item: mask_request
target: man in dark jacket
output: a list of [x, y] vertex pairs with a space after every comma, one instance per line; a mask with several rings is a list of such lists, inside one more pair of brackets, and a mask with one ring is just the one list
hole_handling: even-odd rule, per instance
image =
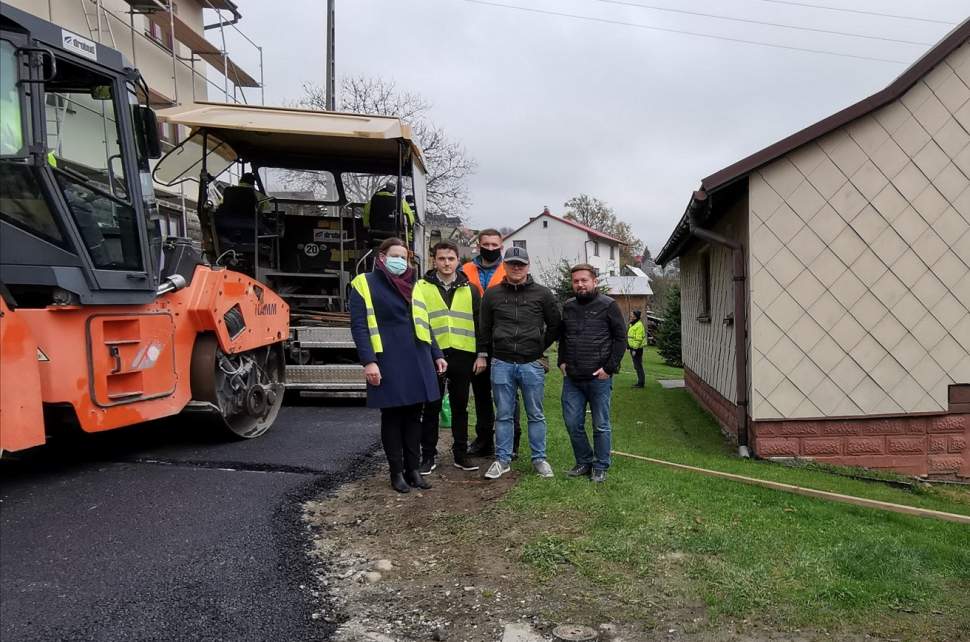
[[[604, 482], [610, 463], [611, 439], [610, 411], [612, 387], [612, 375], [616, 372], [626, 347], [627, 331], [624, 317], [617, 303], [611, 298], [598, 292], [595, 268], [587, 264], [578, 264], [571, 269], [573, 290], [576, 296], [565, 303], [563, 310], [563, 330], [560, 338], [558, 363], [564, 377], [561, 401], [564, 421], [569, 433], [577, 464], [566, 474], [571, 477], [590, 476], [594, 482]], [[586, 404], [591, 410], [593, 429], [593, 448], [591, 448], [585, 430]]]
[[[481, 304], [480, 331], [491, 360], [491, 380], [496, 409], [496, 460], [486, 472], [485, 478], [497, 479], [510, 470], [514, 435], [513, 418], [517, 390], [521, 390], [528, 419], [528, 434], [534, 468], [541, 477], [553, 477], [553, 472], [546, 459], [546, 425], [543, 409], [545, 369], [540, 361], [544, 351], [559, 338], [561, 316], [555, 297], [549, 289], [534, 282], [529, 274], [529, 258], [526, 249], [514, 246], [507, 249], [504, 256], [505, 277], [500, 286], [486, 290]], [[476, 368], [483, 368], [487, 361], [480, 357], [476, 362]]]
[[[468, 412], [469, 390], [474, 375], [479, 374], [474, 368], [477, 354], [487, 350], [477, 329], [481, 298], [476, 288], [472, 287], [466, 275], [459, 268], [458, 246], [448, 241], [441, 241], [433, 247], [434, 268], [418, 281], [417, 287], [423, 289], [424, 299], [427, 305], [433, 334], [448, 364], [448, 370], [438, 378], [444, 396], [446, 383], [452, 415], [453, 455], [454, 467], [468, 471], [478, 470], [478, 466], [468, 460]], [[442, 399], [425, 404], [423, 413], [421, 443], [422, 457], [420, 473], [428, 476], [436, 467], [436, 452]]]

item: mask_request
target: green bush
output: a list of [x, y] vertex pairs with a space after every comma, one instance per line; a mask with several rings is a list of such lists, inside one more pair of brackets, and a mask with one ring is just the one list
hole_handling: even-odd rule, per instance
[[680, 304], [681, 300], [680, 289], [678, 285], [673, 285], [668, 292], [663, 313], [663, 320], [658, 331], [657, 340], [658, 350], [666, 364], [675, 367], [682, 367], [681, 320], [681, 311]]

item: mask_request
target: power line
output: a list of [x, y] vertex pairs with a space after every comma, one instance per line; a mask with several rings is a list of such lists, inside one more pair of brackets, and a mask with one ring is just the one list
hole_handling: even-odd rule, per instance
[[956, 22], [951, 21], [884, 13], [880, 12], [819, 5], [791, 0], [757, 0], [763, 2], [812, 8], [832, 11], [858, 14], [872, 16], [885, 17], [904, 20], [909, 20], [953, 26]]
[[767, 26], [791, 29], [850, 37], [922, 46], [928, 46], [934, 43], [907, 40], [832, 30], [750, 19], [706, 13], [695, 11], [650, 5], [622, 0], [590, 0], [592, 1], [607, 4], [634, 7], [652, 10], [697, 16], [722, 20]]
[[716, 35], [628, 22], [539, 9], [506, 4], [484, 0], [464, 0], [465, 2], [538, 14], [556, 16], [607, 24], [664, 32], [673, 33], [759, 46], [857, 59], [898, 64], [908, 64], [904, 61], [829, 51], [817, 49], [797, 47]]

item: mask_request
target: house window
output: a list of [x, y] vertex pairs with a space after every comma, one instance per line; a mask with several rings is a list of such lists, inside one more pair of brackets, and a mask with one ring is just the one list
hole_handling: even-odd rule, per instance
[[163, 238], [174, 236], [184, 236], [182, 229], [182, 215], [180, 211], [168, 205], [164, 205], [160, 203], [156, 215]]
[[525, 240], [514, 240], [513, 242], [513, 246], [515, 247], [519, 247], [525, 250], [527, 250], [527, 241]]
[[[149, 20], [146, 32], [147, 36], [167, 49], [171, 51], [174, 45], [171, 30], [167, 27], [153, 21]], [[177, 4], [173, 2], [171, 5], [173, 14], [178, 16], [178, 9]], [[164, 18], [159, 19], [164, 20]]]
[[709, 250], [704, 250], [700, 256], [701, 261], [700, 272], [700, 293], [701, 297], [700, 306], [700, 313], [697, 319], [702, 322], [710, 322], [711, 316], [711, 259]]
[[615, 260], [615, 246], [610, 245], [610, 260]]
[[593, 246], [594, 253], [593, 251], [594, 256], [598, 257], [599, 255], [599, 246], [598, 242], [594, 241]]
[[548, 228], [548, 220], [543, 220], [543, 228]]

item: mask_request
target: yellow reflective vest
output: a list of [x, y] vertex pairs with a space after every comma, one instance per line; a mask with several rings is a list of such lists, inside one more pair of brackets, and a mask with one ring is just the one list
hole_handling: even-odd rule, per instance
[[[415, 222], [415, 215], [414, 211], [406, 200], [401, 199], [401, 210], [406, 219], [406, 223], [404, 232], [406, 242], [410, 245], [411, 241], [412, 232]], [[372, 198], [364, 205], [363, 212], [363, 223], [366, 228], [370, 227], [371, 206], [375, 199], [380, 198], [395, 198], [395, 194], [387, 191], [381, 190], [374, 194]]]
[[471, 287], [468, 283], [456, 287], [450, 309], [445, 302], [438, 287], [425, 279], [420, 279], [417, 283], [415, 290], [421, 290], [423, 299], [426, 303], [432, 331], [440, 349], [452, 348], [458, 350], [476, 353], [475, 324]]
[[261, 190], [251, 183], [243, 181], [239, 181], [238, 186], [248, 188], [253, 190], [256, 199], [257, 207], [257, 212], [262, 213], [267, 213], [273, 210], [272, 200]]
[[639, 320], [628, 327], [628, 348], [634, 350], [643, 348], [646, 344], [646, 333], [642, 320]]
[[[366, 273], [359, 275], [353, 279], [351, 286], [363, 299], [365, 306], [367, 324], [372, 348], [376, 354], [383, 352], [383, 346], [380, 335], [372, 298]], [[421, 288], [415, 287], [412, 294], [412, 316], [416, 337], [426, 343], [431, 343], [431, 326], [426, 302]]]
[[[371, 204], [375, 198], [394, 198], [396, 194], [382, 190], [375, 193], [371, 200], [364, 204], [363, 213], [363, 222], [365, 227], [370, 227], [370, 216]], [[413, 210], [410, 205], [406, 200], [402, 199], [401, 203], [402, 213], [404, 214], [409, 225], [413, 227], [415, 220], [415, 215]]]

